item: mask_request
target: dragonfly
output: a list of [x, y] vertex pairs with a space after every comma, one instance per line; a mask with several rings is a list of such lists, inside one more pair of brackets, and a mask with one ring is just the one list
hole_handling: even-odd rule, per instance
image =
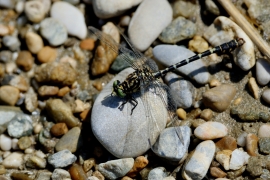
[[[123, 35], [124, 38], [129, 47], [128, 48], [115, 42], [110, 36], [103, 33], [97, 29], [93, 27], [88, 27], [90, 34], [94, 36], [113, 51], [123, 58], [134, 70], [134, 72], [128, 75], [124, 81], [115, 80], [113, 84], [111, 96], [116, 96], [124, 99], [123, 103], [117, 108], [122, 109], [124, 105], [128, 102], [133, 105], [130, 115], [132, 114], [139, 102], [133, 96], [135, 92], [140, 92], [142, 101], [144, 105], [147, 117], [147, 121], [152, 121], [149, 124], [149, 137], [148, 141], [153, 151], [153, 145], [157, 139], [158, 135], [151, 132], [158, 131], [156, 132], [161, 133], [162, 129], [155, 120], [152, 116], [153, 112], [151, 106], [148, 102], [153, 101], [149, 97], [146, 92], [150, 91], [156, 95], [155, 98], [160, 98], [163, 104], [168, 112], [168, 116], [173, 127], [177, 127], [177, 123], [178, 119], [176, 113], [176, 106], [171, 94], [170, 88], [165, 84], [161, 81], [162, 77], [168, 73], [173, 71], [180, 67], [214, 53], [227, 53], [239, 47], [245, 43], [245, 42], [242, 38], [238, 38], [225, 43], [201, 53], [193, 56], [189, 58], [183, 60], [162, 70], [158, 70], [157, 66], [153, 64], [153, 61], [147, 57], [137, 50], [133, 46], [129, 41], [128, 38]], [[184, 142], [180, 128], [175, 128], [176, 133], [183, 145]]]

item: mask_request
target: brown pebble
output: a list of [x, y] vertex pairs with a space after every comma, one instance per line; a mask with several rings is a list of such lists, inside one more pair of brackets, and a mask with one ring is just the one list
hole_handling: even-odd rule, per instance
[[251, 77], [248, 82], [248, 85], [249, 89], [253, 95], [254, 98], [257, 99], [259, 98], [259, 88], [254, 77]]
[[239, 105], [241, 103], [242, 99], [240, 96], [239, 98], [235, 99], [234, 103], [232, 104], [236, 105]]
[[10, 32], [9, 28], [8, 27], [8, 26], [1, 24], [0, 25], [0, 36], [5, 36], [9, 34]]
[[135, 177], [149, 162], [148, 159], [143, 156], [139, 156], [135, 159], [134, 164], [132, 168], [127, 174], [127, 176], [131, 177]]
[[[95, 75], [100, 75], [106, 73], [109, 69], [110, 66], [117, 56], [118, 54], [113, 51], [110, 46], [106, 45], [105, 43], [101, 42], [101, 45], [98, 46], [96, 50], [94, 58], [92, 63], [91, 68], [92, 75], [97, 76]], [[106, 36], [110, 36], [105, 34], [104, 34]], [[116, 46], [115, 48], [117, 48]]]
[[204, 120], [208, 121], [212, 118], [213, 114], [213, 113], [211, 109], [204, 109], [201, 113], [200, 118], [204, 119]]
[[91, 38], [89, 38], [82, 40], [80, 43], [80, 48], [86, 50], [90, 50], [90, 51], [94, 49], [95, 45], [95, 40]]
[[14, 171], [16, 172], [13, 172], [10, 176], [12, 180], [33, 180], [33, 176], [32, 178], [33, 175], [30, 173], [22, 172], [18, 171]]
[[70, 92], [70, 88], [67, 86], [64, 87], [60, 89], [59, 90], [57, 96], [62, 97], [66, 95], [66, 94]]
[[192, 122], [191, 126], [194, 128], [196, 128], [201, 125], [205, 123], [206, 121], [202, 119], [196, 119], [192, 120]]
[[120, 179], [122, 180], [133, 180], [133, 179], [127, 176], [125, 176]]
[[48, 96], [53, 96], [58, 94], [59, 88], [55, 86], [49, 86], [43, 85], [45, 86], [41, 86], [38, 90], [38, 94], [43, 97]]
[[60, 86], [65, 86], [72, 85], [75, 81], [77, 77], [77, 74], [74, 68], [72, 68], [70, 64], [66, 63], [62, 63], [50, 62], [48, 63], [42, 64], [42, 65], [36, 68], [35, 74], [35, 78], [38, 82], [45, 83], [47, 82], [54, 83]]
[[216, 87], [221, 85], [220, 81], [219, 81], [216, 79], [212, 79], [211, 81], [210, 79], [209, 85], [211, 88]]
[[[0, 175], [1, 175], [6, 173], [6, 169], [5, 169], [4, 165], [0, 165]], [[0, 179], [1, 180], [1, 177]]]
[[0, 78], [2, 78], [5, 74], [5, 67], [1, 62], [0, 64]]
[[88, 109], [87, 109], [80, 113], [80, 117], [82, 121], [86, 120], [87, 117], [89, 113], [90, 109], [89, 107]]
[[44, 45], [41, 36], [33, 32], [30, 31], [26, 33], [25, 37], [26, 43], [28, 48], [31, 53], [36, 54], [42, 49]]
[[212, 167], [211, 166], [210, 171], [211, 176], [218, 178], [222, 178], [226, 176], [227, 174], [219, 168], [217, 167]]
[[201, 109], [199, 108], [198, 108], [191, 110], [191, 111], [188, 115], [188, 119], [195, 119], [199, 117], [200, 117], [201, 111]]
[[256, 152], [258, 148], [258, 137], [254, 134], [249, 133], [246, 138], [246, 149], [247, 153], [251, 156], [256, 156]]
[[20, 51], [16, 60], [16, 62], [17, 66], [21, 68], [22, 70], [27, 71], [31, 70], [32, 66], [33, 68], [34, 59], [32, 55], [29, 51], [21, 51], [21, 53]]
[[93, 87], [94, 87], [99, 91], [101, 91], [103, 88], [102, 83], [99, 81], [94, 81], [93, 83]]
[[96, 177], [100, 180], [105, 180], [105, 178], [100, 172], [96, 170], [97, 171], [94, 171], [92, 175]]
[[10, 80], [9, 85], [10, 85], [19, 89], [19, 90], [24, 92], [28, 90], [29, 89], [29, 85], [25, 77], [21, 76], [22, 75], [19, 75], [15, 76]]
[[207, 42], [200, 36], [196, 35], [197, 36], [194, 36], [192, 40], [190, 40], [188, 45], [190, 50], [196, 52], [200, 53], [206, 51], [209, 47]]
[[40, 63], [45, 63], [55, 61], [55, 60], [57, 56], [57, 50], [54, 50], [56, 49], [49, 47], [51, 46], [47, 46], [43, 47], [39, 52], [38, 51], [37, 58]]
[[56, 137], [62, 136], [63, 135], [67, 133], [68, 132], [68, 128], [66, 124], [64, 123], [58, 123], [54, 125], [53, 125], [51, 129], [50, 130], [51, 134]]
[[87, 180], [87, 177], [81, 166], [77, 164], [73, 164], [69, 169], [69, 171], [70, 175], [73, 180]]
[[14, 106], [18, 100], [20, 95], [20, 93], [19, 89], [16, 88], [12, 86], [6, 85], [0, 87], [0, 104], [2, 104]]
[[186, 111], [184, 109], [180, 108], [178, 108], [176, 112], [178, 116], [181, 120], [185, 120], [186, 118]]
[[32, 144], [31, 138], [27, 136], [23, 136], [25, 137], [21, 137], [18, 141], [18, 143], [17, 143], [19, 148], [22, 150], [24, 150], [30, 147]]
[[221, 151], [224, 150], [230, 150], [232, 151], [236, 149], [237, 148], [237, 144], [236, 139], [230, 136], [226, 136], [220, 139], [220, 140], [216, 142], [216, 147], [220, 149]]
[[85, 160], [83, 164], [83, 168], [84, 172], [88, 172], [92, 167], [96, 165], [96, 162], [94, 158], [90, 158], [90, 159]]

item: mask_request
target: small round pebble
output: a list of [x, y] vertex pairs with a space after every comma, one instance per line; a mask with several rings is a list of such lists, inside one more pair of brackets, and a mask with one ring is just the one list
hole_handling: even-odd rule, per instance
[[43, 42], [42, 38], [37, 34], [33, 32], [27, 32], [25, 36], [26, 43], [28, 48], [31, 53], [36, 54], [42, 49], [44, 45]]
[[36, 23], [40, 22], [45, 16], [45, 8], [42, 2], [40, 1], [26, 1], [25, 4], [25, 13], [28, 19], [33, 22]]
[[19, 49], [21, 45], [21, 43], [19, 39], [17, 39], [19, 38], [15, 36], [11, 36], [7, 35], [8, 36], [4, 36], [2, 40], [3, 45], [7, 47], [12, 51], [14, 51], [19, 50]]
[[270, 89], [265, 89], [262, 94], [262, 98], [266, 103], [270, 104]]
[[17, 169], [21, 167], [22, 167], [24, 161], [23, 158], [23, 154], [19, 152], [14, 152], [10, 154], [3, 160], [2, 165], [5, 165], [3, 166], [7, 169]]
[[40, 32], [43, 37], [48, 41], [50, 45], [54, 46], [58, 46], [62, 44], [67, 40], [68, 34], [66, 27], [60, 22], [56, 19], [52, 18], [45, 18], [40, 24]]
[[9, 135], [9, 136], [17, 138], [19, 138], [23, 136], [31, 135], [33, 130], [33, 128], [32, 123], [33, 123], [31, 118], [27, 115], [23, 114], [19, 114], [13, 118], [9, 123], [7, 127], [7, 131]]
[[258, 137], [261, 138], [266, 137], [270, 137], [270, 124], [265, 124], [261, 125], [258, 131]]
[[226, 136], [228, 134], [228, 130], [226, 126], [221, 123], [217, 122], [206, 122], [196, 128], [194, 131], [194, 135], [198, 138], [202, 140], [208, 140], [220, 138]]
[[108, 161], [104, 163], [100, 163], [98, 166], [98, 169], [106, 178], [111, 179], [116, 179], [125, 175], [130, 171], [134, 164], [134, 159], [132, 158], [123, 158], [125, 159], [120, 159]]
[[14, 106], [18, 100], [19, 98], [20, 93], [19, 89], [12, 86], [5, 85], [0, 87], [0, 101], [2, 104], [11, 105], [9, 106]]
[[134, 177], [144, 168], [146, 167], [149, 162], [147, 158], [143, 156], [139, 156], [135, 159], [134, 164], [132, 168], [127, 174], [127, 176], [135, 178]]
[[38, 90], [38, 94], [42, 97], [54, 96], [58, 94], [59, 88], [56, 86], [50, 86], [45, 85], [41, 86]]
[[246, 140], [246, 149], [249, 155], [252, 156], [256, 156], [256, 152], [258, 148], [258, 138], [255, 134], [251, 134], [251, 133], [247, 135]]
[[25, 137], [21, 137], [18, 141], [18, 145], [21, 150], [24, 150], [31, 146], [32, 144], [31, 138], [27, 137], [29, 136], [23, 136]]
[[74, 116], [71, 110], [70, 106], [69, 106], [66, 104], [60, 99], [51, 99], [47, 101], [46, 106], [47, 113], [58, 123], [64, 123], [70, 128], [77, 126], [80, 124], [79, 120], [75, 117]]
[[60, 89], [59, 90], [58, 94], [56, 95], [62, 97], [68, 93], [70, 92], [70, 88], [67, 86], [64, 87]]
[[9, 34], [9, 30], [8, 26], [1, 24], [0, 25], [0, 36], [4, 36]]
[[34, 63], [34, 59], [32, 55], [29, 51], [20, 51], [16, 60], [16, 62], [17, 66], [24, 70], [24, 71], [28, 71], [31, 70], [32, 67]]
[[39, 157], [34, 155], [35, 156], [31, 156], [28, 160], [27, 159], [26, 166], [32, 168], [43, 169], [45, 168], [47, 164], [46, 159], [42, 158]]
[[216, 79], [211, 79], [209, 83], [209, 85], [211, 88], [216, 87], [221, 85], [221, 82]]
[[238, 105], [242, 102], [242, 98], [240, 96], [238, 99], [237, 97], [233, 103], [234, 105]]
[[246, 144], [246, 140], [247, 134], [248, 133], [244, 132], [238, 136], [237, 140], [237, 144], [242, 147], [244, 147]]
[[163, 179], [167, 176], [166, 169], [163, 167], [158, 167], [153, 169], [149, 172], [148, 176], [148, 180], [152, 180]]
[[43, 47], [39, 52], [38, 51], [37, 58], [40, 63], [45, 63], [55, 61], [55, 60], [57, 56], [57, 50], [54, 50], [56, 49], [49, 47], [51, 46], [47, 46]]
[[11, 150], [12, 145], [12, 141], [10, 137], [4, 134], [1, 134], [0, 137], [0, 149], [3, 151], [7, 151]]
[[85, 180], [87, 179], [87, 175], [86, 174], [81, 166], [75, 163], [69, 168], [69, 174], [70, 172], [71, 179], [78, 180]]
[[51, 129], [50, 130], [50, 131], [52, 135], [57, 137], [60, 136], [61, 136], [67, 133], [68, 132], [68, 128], [65, 123], [58, 123], [54, 125], [53, 125]]
[[210, 107], [211, 109], [216, 111], [221, 112], [226, 110], [230, 104], [236, 93], [236, 89], [233, 85], [227, 84], [223, 84], [221, 85], [208, 90], [203, 94], [203, 98], [202, 100], [204, 104], [206, 107]]
[[78, 148], [79, 138], [81, 130], [79, 127], [75, 127], [71, 129], [70, 129], [65, 135], [60, 138], [55, 147], [56, 152], [57, 151], [61, 151], [65, 149], [69, 150], [72, 153], [76, 152], [77, 148]]
[[211, 109], [204, 109], [201, 113], [200, 118], [201, 118], [207, 121], [211, 120], [211, 119], [213, 115], [213, 113]]
[[176, 112], [178, 116], [181, 120], [185, 120], [186, 118], [186, 111], [184, 109], [180, 108], [178, 108]]
[[102, 32], [107, 34], [111, 36], [115, 41], [115, 42], [120, 43], [120, 34], [118, 28], [111, 22], [110, 22], [106, 23], [106, 24], [102, 26]]
[[159, 38], [162, 42], [166, 43], [170, 43], [172, 44], [180, 41], [183, 40], [192, 38], [195, 34], [197, 29], [196, 28], [195, 24], [192, 21], [188, 20], [183, 17], [180, 16], [175, 19], [164, 29], [163, 30], [159, 36]]
[[76, 161], [77, 159], [78, 158], [69, 151], [67, 150], [63, 150], [61, 151], [60, 151], [49, 156], [48, 159], [48, 163], [52, 165], [55, 168], [59, 168], [66, 167], [70, 165]]
[[256, 79], [260, 85], [265, 85], [269, 83], [270, 79], [270, 64], [266, 59], [260, 58], [256, 61]]
[[54, 169], [54, 170], [51, 177], [52, 179], [53, 180], [66, 179], [70, 179], [71, 178], [69, 172], [63, 169]]
[[188, 45], [190, 50], [194, 52], [201, 53], [209, 49], [209, 46], [207, 42], [200, 36], [196, 36], [198, 35], [194, 36], [192, 40], [190, 40]]

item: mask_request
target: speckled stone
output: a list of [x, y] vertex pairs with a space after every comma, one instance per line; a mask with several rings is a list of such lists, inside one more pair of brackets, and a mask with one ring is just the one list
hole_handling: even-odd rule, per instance
[[52, 165], [55, 168], [59, 168], [66, 167], [70, 165], [76, 161], [77, 159], [78, 158], [69, 151], [67, 150], [63, 150], [61, 151], [60, 151], [49, 156], [48, 159], [48, 163]]
[[260, 138], [259, 141], [259, 148], [260, 152], [267, 154], [270, 154], [270, 137], [262, 137], [264, 138]]
[[9, 123], [7, 127], [7, 131], [9, 135], [10, 136], [15, 138], [19, 138], [23, 136], [31, 135], [33, 130], [33, 128], [32, 123], [33, 123], [31, 118], [27, 115], [23, 114], [19, 114], [13, 118]]
[[226, 126], [221, 123], [217, 122], [213, 122], [209, 121], [210, 122], [206, 122], [198, 126], [194, 131], [194, 135], [198, 138], [204, 140], [208, 140], [220, 138], [226, 136], [228, 134], [228, 130]]

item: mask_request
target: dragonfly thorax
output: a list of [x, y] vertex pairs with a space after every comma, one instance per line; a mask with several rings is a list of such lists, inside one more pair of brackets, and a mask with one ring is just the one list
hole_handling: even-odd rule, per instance
[[113, 83], [113, 90], [112, 95], [115, 95], [121, 98], [127, 97], [126, 96], [126, 94], [124, 89], [119, 80], [115, 80]]

